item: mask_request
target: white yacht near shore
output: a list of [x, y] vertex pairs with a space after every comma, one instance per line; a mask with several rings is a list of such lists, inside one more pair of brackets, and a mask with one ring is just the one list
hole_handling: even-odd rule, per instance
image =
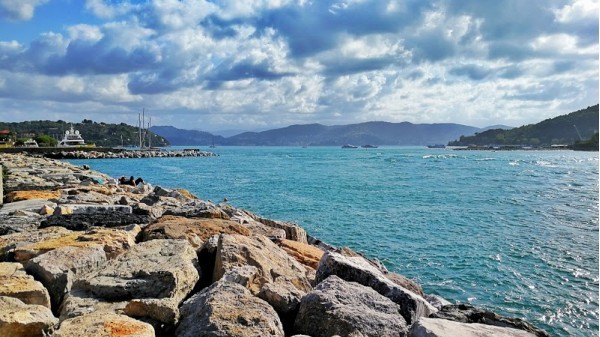
[[66, 131], [64, 136], [62, 140], [58, 143], [57, 147], [94, 147], [94, 144], [86, 144], [85, 141], [79, 131], [74, 129], [72, 125], [71, 125], [70, 129]]

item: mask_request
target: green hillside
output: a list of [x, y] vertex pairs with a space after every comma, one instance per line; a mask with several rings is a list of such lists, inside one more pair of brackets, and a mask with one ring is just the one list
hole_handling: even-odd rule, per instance
[[496, 145], [514, 145], [547, 146], [561, 144], [571, 145], [580, 140], [580, 135], [582, 139], [589, 139], [594, 133], [598, 132], [599, 118], [599, 105], [595, 105], [568, 114], [545, 120], [539, 123], [527, 125], [508, 130], [494, 129], [479, 133], [472, 136], [462, 136], [457, 140], [449, 143], [450, 146], [462, 146], [475, 145], [479, 146]]
[[[25, 138], [32, 138], [46, 135], [58, 140], [62, 139], [64, 132], [72, 126], [80, 132], [86, 143], [93, 143], [97, 146], [108, 147], [123, 146], [138, 146], [139, 142], [138, 132], [138, 128], [123, 123], [117, 124], [98, 123], [93, 121], [84, 119], [81, 123], [68, 123], [64, 121], [42, 121], [10, 122], [0, 122], [0, 130], [9, 130], [14, 141]], [[166, 139], [151, 132], [148, 132], [151, 138], [151, 146], [165, 146], [170, 145]]]

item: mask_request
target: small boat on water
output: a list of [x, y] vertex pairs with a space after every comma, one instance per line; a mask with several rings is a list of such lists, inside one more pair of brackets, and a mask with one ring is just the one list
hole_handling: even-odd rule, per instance
[[33, 139], [29, 138], [31, 139], [27, 139], [23, 144], [23, 147], [31, 148], [35, 148], [39, 147], [38, 143]]
[[57, 147], [95, 147], [95, 144], [86, 144], [79, 131], [74, 129], [71, 124], [70, 130], [67, 130], [62, 140], [58, 143]]
[[436, 144], [432, 145], [430, 145], [426, 146], [429, 148], [436, 149], [442, 148], [442, 149], [446, 147], [445, 145], [441, 144]]
[[343, 148], [350, 148], [355, 149], [359, 147], [357, 146], [355, 146], [350, 144], [346, 144], [341, 147]]
[[378, 148], [378, 146], [369, 144], [365, 144], [365, 145], [360, 146], [363, 148]]

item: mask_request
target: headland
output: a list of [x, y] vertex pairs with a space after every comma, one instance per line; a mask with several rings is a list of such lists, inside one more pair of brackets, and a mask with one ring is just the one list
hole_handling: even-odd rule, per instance
[[119, 184], [106, 174], [52, 159], [23, 154], [1, 153], [0, 160], [3, 170], [4, 203], [0, 211], [0, 336], [16, 336], [343, 336], [549, 336], [545, 332], [518, 318], [504, 317], [493, 312], [426, 294], [418, 283], [387, 269], [382, 263], [346, 248], [333, 247], [311, 236], [297, 224], [264, 218], [249, 211], [200, 199], [183, 189], [170, 189], [145, 183], [134, 186]]

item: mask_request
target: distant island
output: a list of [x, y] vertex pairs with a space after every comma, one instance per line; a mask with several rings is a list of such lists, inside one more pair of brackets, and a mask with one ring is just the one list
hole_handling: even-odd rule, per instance
[[[452, 141], [447, 145], [454, 146], [527, 146], [531, 147], [556, 146], [571, 146], [575, 149], [585, 149], [598, 151], [599, 104], [567, 114], [546, 120], [535, 124], [526, 125], [508, 130], [497, 129], [493, 129], [482, 132], [478, 132], [471, 136], [462, 135], [458, 140]], [[593, 139], [594, 135], [596, 140], [594, 145]]]
[[152, 126], [150, 130], [166, 138], [173, 145], [200, 145], [255, 146], [341, 146], [345, 144], [351, 144], [362, 145], [366, 144], [379, 145], [407, 145], [422, 146], [441, 143], [445, 144], [463, 134], [471, 134], [486, 130], [480, 128], [458, 124], [449, 123], [429, 124], [414, 124], [407, 122], [398, 123], [382, 122], [366, 122], [357, 124], [328, 126], [317, 124], [296, 125], [259, 132], [246, 132], [226, 138], [201, 131], [179, 129], [171, 126]]

